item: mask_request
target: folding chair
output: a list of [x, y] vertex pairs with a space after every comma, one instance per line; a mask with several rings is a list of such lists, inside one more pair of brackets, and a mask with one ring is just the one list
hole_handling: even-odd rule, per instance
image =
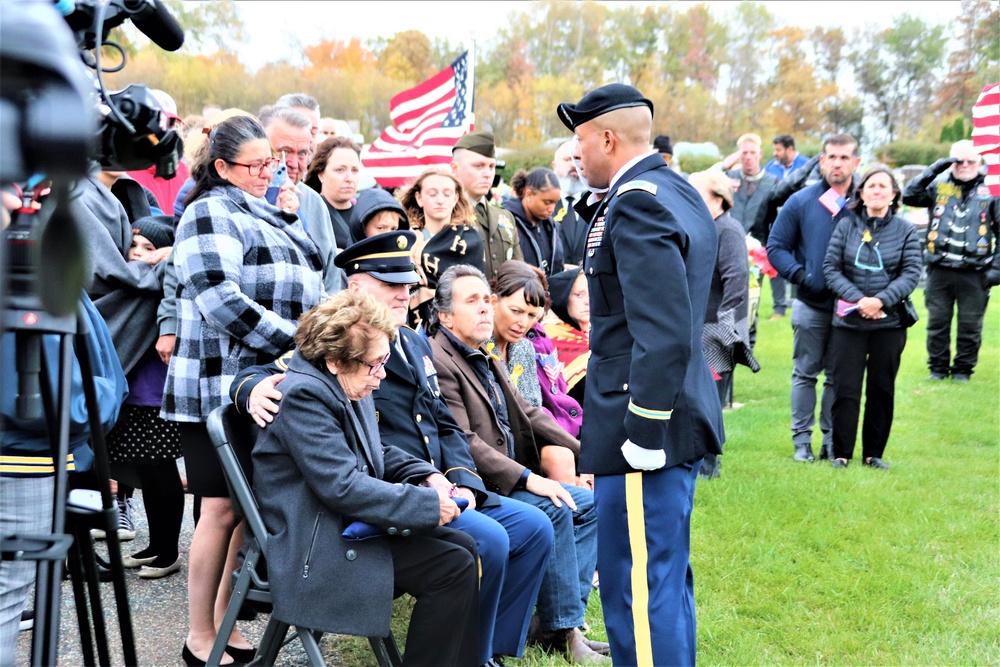
[[[267, 532], [246, 473], [252, 471], [250, 422], [239, 415], [232, 404], [215, 409], [208, 417], [207, 428], [226, 477], [235, 511], [246, 519], [247, 532], [247, 554], [241, 567], [233, 573], [232, 595], [207, 664], [218, 667], [242, 605], [247, 600], [271, 604], [271, 594], [268, 583], [257, 571], [257, 566], [262, 557], [266, 560]], [[272, 614], [261, 640], [253, 664], [273, 665], [280, 649], [298, 636], [306, 652], [310, 665], [317, 667], [326, 665], [318, 644], [322, 632], [296, 625], [296, 632], [285, 641], [290, 625], [277, 619]], [[370, 644], [380, 667], [396, 667], [403, 662], [391, 632], [387, 637], [368, 637]]]

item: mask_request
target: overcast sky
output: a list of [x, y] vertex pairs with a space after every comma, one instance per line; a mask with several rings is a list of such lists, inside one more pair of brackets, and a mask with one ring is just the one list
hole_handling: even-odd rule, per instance
[[[426, 0], [400, 2], [385, 0], [359, 2], [286, 0], [282, 1], [238, 0], [250, 44], [262, 47], [246, 49], [241, 55], [248, 66], [255, 69], [268, 62], [284, 58], [297, 65], [300, 60], [299, 47], [316, 43], [324, 39], [348, 40], [356, 36], [364, 40], [380, 36], [389, 37], [408, 29], [420, 30], [431, 38], [447, 38], [455, 45], [468, 45], [473, 39], [480, 43], [488, 42], [494, 33], [505, 25], [507, 16], [527, 7], [528, 2], [476, 0], [459, 2]], [[857, 30], [868, 24], [890, 26], [895, 16], [907, 12], [934, 24], [947, 22], [960, 14], [960, 0], [916, 1], [883, 0], [793, 1], [763, 0], [763, 4], [785, 24], [808, 28], [818, 25], [839, 25], [850, 30]], [[729, 11], [737, 2], [717, 0], [708, 2], [717, 16]], [[698, 3], [684, 0], [670, 3], [681, 10]]]

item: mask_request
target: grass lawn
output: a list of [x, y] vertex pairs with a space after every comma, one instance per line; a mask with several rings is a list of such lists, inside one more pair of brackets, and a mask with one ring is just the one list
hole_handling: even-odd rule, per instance
[[[897, 383], [894, 426], [884, 459], [893, 467], [887, 472], [864, 468], [857, 457], [847, 470], [833, 470], [826, 461], [807, 464], [793, 462], [789, 422], [791, 335], [789, 320], [768, 321], [770, 290], [764, 290], [756, 353], [763, 369], [756, 375], [741, 367], [735, 378], [735, 400], [745, 405], [725, 415], [727, 440], [721, 478], [699, 482], [692, 525], [692, 554], [697, 602], [699, 662], [703, 665], [797, 664], [958, 665], [1000, 665], [1000, 539], [998, 505], [1000, 494], [1000, 306], [995, 295], [988, 311], [979, 366], [969, 385], [927, 381], [923, 293], [913, 295], [922, 319], [910, 331]], [[345, 665], [366, 665], [374, 662], [363, 640], [342, 638], [336, 648]], [[529, 648], [523, 659], [506, 661], [517, 666], [567, 665], [563, 659]], [[605, 638], [596, 591], [587, 614], [594, 638]], [[396, 638], [405, 637], [404, 613], [397, 613]], [[813, 447], [818, 455], [820, 438], [817, 427]]]

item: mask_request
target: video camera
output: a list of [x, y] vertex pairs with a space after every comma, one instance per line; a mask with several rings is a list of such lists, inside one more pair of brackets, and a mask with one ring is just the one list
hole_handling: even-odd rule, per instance
[[[102, 74], [120, 70], [126, 62], [123, 48], [106, 41], [109, 30], [129, 20], [160, 47], [176, 51], [183, 43], [183, 31], [158, 0], [54, 0], [7, 0], [0, 11], [0, 188], [14, 190], [20, 201], [0, 244], [0, 326], [5, 344], [14, 338], [17, 384], [15, 408], [17, 421], [44, 415], [54, 464], [52, 533], [43, 535], [0, 535], [0, 556], [5, 560], [37, 561], [32, 665], [57, 664], [60, 601], [63, 561], [69, 562], [85, 663], [94, 665], [93, 650], [95, 642], [101, 664], [110, 664], [89, 521], [102, 521], [106, 535], [125, 664], [138, 664], [115, 520], [116, 507], [111, 496], [108, 458], [94, 383], [87, 321], [77, 312], [86, 275], [85, 239], [69, 205], [72, 183], [87, 176], [98, 163], [104, 170], [139, 170], [154, 166], [158, 177], [173, 178], [184, 145], [149, 88], [137, 84], [116, 92], [107, 92]], [[101, 506], [67, 523], [67, 504], [68, 486], [65, 462], [69, 451], [69, 406], [73, 374], [73, 356], [82, 380]], [[43, 336], [59, 335], [58, 371], [53, 375], [42, 352]], [[116, 49], [123, 58], [113, 70], [101, 64], [102, 46]], [[90, 593], [90, 609], [86, 608], [84, 584]], [[0, 428], [12, 427], [4, 414]]]
[[[9, 285], [0, 284], [4, 304], [32, 295], [41, 296], [40, 310], [63, 315], [73, 312], [84, 279], [83, 242], [67, 212], [68, 186], [91, 171], [96, 163], [104, 170], [127, 171], [155, 167], [157, 176], [169, 179], [175, 176], [184, 143], [148, 86], [135, 85], [110, 93], [104, 86], [103, 73], [123, 69], [126, 55], [119, 45], [106, 41], [110, 30], [129, 20], [162, 49], [174, 51], [183, 46], [184, 32], [159, 0], [59, 1], [53, 4], [37, 1], [21, 0], [5, 3], [0, 18], [0, 166], [0, 186], [30, 191], [51, 180], [55, 206], [25, 207], [14, 213], [0, 256], [6, 255], [2, 278], [10, 278]], [[102, 47], [110, 47], [121, 53], [121, 63], [109, 70], [101, 62]]]

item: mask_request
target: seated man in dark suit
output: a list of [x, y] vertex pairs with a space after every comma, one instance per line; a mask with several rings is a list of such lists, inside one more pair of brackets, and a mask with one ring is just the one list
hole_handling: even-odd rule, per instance
[[[476, 540], [482, 565], [480, 588], [480, 648], [478, 664], [490, 664], [493, 656], [522, 655], [532, 613], [553, 542], [552, 524], [542, 511], [527, 504], [486, 491], [473, 462], [465, 435], [441, 398], [429, 345], [423, 337], [404, 326], [409, 304], [409, 288], [420, 280], [409, 254], [416, 236], [408, 230], [377, 235], [355, 243], [337, 256], [335, 263], [347, 272], [349, 292], [369, 294], [390, 309], [399, 328], [385, 369], [386, 376], [373, 394], [380, 436], [384, 446], [394, 446], [440, 469], [456, 488], [455, 494], [467, 498], [471, 507], [448, 526], [468, 533]], [[260, 425], [278, 408], [272, 399], [281, 399], [268, 375], [283, 371], [290, 354], [267, 366], [248, 369], [235, 380], [233, 398], [240, 412], [252, 408]]]
[[529, 638], [544, 646], [568, 652], [576, 664], [599, 664], [611, 662], [599, 653], [607, 651], [607, 644], [587, 640], [581, 632], [596, 563], [596, 514], [591, 490], [574, 485], [579, 443], [562, 429], [551, 416], [527, 403], [511, 384], [500, 362], [482, 348], [493, 332], [493, 311], [490, 301], [491, 292], [483, 273], [467, 264], [451, 267], [439, 279], [435, 300], [439, 318], [431, 341], [441, 392], [458, 423], [466, 432], [477, 468], [488, 488], [541, 509], [551, 518], [556, 539], [538, 599], [538, 630]]

